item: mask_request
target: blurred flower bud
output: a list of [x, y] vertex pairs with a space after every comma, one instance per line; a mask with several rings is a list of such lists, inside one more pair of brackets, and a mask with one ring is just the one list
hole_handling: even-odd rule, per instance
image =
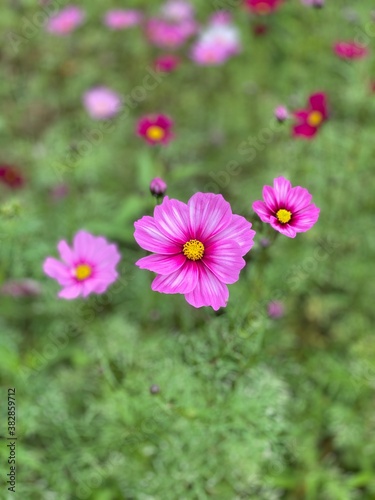
[[287, 108], [284, 106], [277, 106], [274, 111], [274, 115], [279, 122], [281, 123], [288, 119], [289, 115]]
[[278, 319], [284, 316], [284, 306], [282, 302], [280, 301], [273, 301], [268, 304], [267, 310], [268, 312], [268, 316], [273, 319]]
[[164, 196], [165, 193], [167, 188], [167, 184], [160, 178], [155, 178], [151, 181], [150, 186], [150, 191], [152, 195], [156, 197], [160, 197]]

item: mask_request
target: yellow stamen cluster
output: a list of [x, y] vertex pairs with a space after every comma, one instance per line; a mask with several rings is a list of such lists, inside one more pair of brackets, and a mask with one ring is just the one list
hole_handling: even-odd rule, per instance
[[183, 249], [183, 254], [190, 260], [196, 261], [202, 259], [205, 249], [203, 244], [200, 241], [193, 239], [184, 244]]
[[313, 111], [308, 115], [307, 120], [307, 122], [309, 125], [313, 127], [317, 127], [322, 123], [323, 119], [323, 114], [318, 111]]
[[146, 134], [149, 139], [155, 141], [160, 141], [165, 137], [165, 133], [164, 129], [156, 125], [152, 125], [147, 129]]
[[291, 220], [292, 214], [291, 212], [285, 209], [279, 209], [276, 214], [277, 218], [280, 223], [285, 224], [289, 222]]
[[92, 273], [92, 267], [87, 264], [79, 264], [75, 269], [74, 274], [76, 278], [80, 281], [82, 281], [90, 277]]

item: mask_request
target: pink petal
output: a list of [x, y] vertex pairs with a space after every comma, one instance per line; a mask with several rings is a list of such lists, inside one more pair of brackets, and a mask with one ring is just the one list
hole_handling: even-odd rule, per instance
[[188, 303], [197, 308], [205, 306], [211, 306], [214, 310], [218, 310], [221, 307], [225, 307], [229, 297], [229, 292], [227, 286], [223, 283], [208, 269], [204, 266], [199, 266], [199, 279], [196, 287], [191, 292], [186, 294], [185, 297]]
[[144, 249], [151, 252], [162, 254], [176, 254], [181, 252], [182, 247], [172, 240], [157, 226], [153, 217], [145, 216], [135, 222], [135, 230], [134, 237], [139, 245]]
[[85, 261], [89, 260], [93, 253], [95, 248], [95, 238], [89, 233], [83, 230], [79, 230], [76, 234], [74, 238], [73, 245], [73, 249], [74, 253], [78, 259], [78, 260]]
[[278, 221], [276, 217], [271, 217], [270, 220], [270, 224], [274, 229], [288, 237], [293, 238], [296, 236], [296, 230], [292, 225], [288, 224], [282, 224]]
[[294, 112], [293, 115], [301, 121], [303, 121], [307, 120], [309, 113], [309, 111], [305, 110], [298, 110]]
[[162, 204], [155, 207], [154, 218], [156, 224], [165, 235], [171, 240], [182, 245], [189, 240], [189, 210], [186, 204], [176, 200], [165, 197]]
[[206, 247], [203, 262], [208, 268], [222, 282], [228, 284], [235, 283], [239, 278], [240, 270], [246, 265], [245, 261], [242, 257], [242, 251], [237, 243], [233, 240], [224, 240], [220, 241], [217, 241]]
[[304, 232], [310, 229], [317, 221], [320, 213], [320, 209], [313, 204], [312, 204], [299, 211], [293, 215], [292, 224], [297, 232]]
[[309, 101], [310, 105], [312, 109], [318, 111], [322, 114], [324, 119], [327, 118], [327, 114], [326, 95], [323, 93], [317, 93], [310, 96]]
[[143, 258], [137, 261], [136, 264], [140, 269], [146, 269], [161, 275], [167, 275], [173, 273], [182, 267], [186, 260], [186, 257], [182, 254], [172, 255], [174, 256], [166, 255], [159, 255], [155, 254]]
[[289, 192], [292, 187], [290, 181], [283, 177], [279, 177], [274, 179], [274, 193], [276, 200], [276, 209], [283, 208], [285, 205], [287, 201]]
[[203, 242], [226, 228], [230, 223], [232, 219], [232, 211], [229, 203], [225, 201], [222, 195], [217, 195], [209, 193], [197, 193], [191, 197], [188, 203], [190, 214], [190, 226], [192, 238], [195, 238]]
[[257, 201], [253, 203], [252, 207], [254, 211], [260, 218], [263, 222], [268, 223], [269, 221], [270, 215], [271, 215], [275, 212], [271, 212], [271, 211], [263, 201]]
[[50, 277], [58, 281], [60, 285], [64, 286], [72, 284], [73, 281], [69, 271], [68, 267], [59, 261], [53, 258], [49, 257], [44, 261], [43, 268], [44, 272]]
[[268, 210], [272, 212], [272, 213], [276, 211], [278, 207], [277, 202], [276, 194], [273, 187], [267, 185], [263, 187], [262, 194], [264, 200], [267, 208], [268, 208]]
[[58, 297], [70, 300], [77, 298], [80, 294], [82, 290], [82, 285], [80, 284], [76, 284], [71, 286], [66, 287], [58, 293]]
[[168, 275], [157, 275], [151, 286], [152, 290], [168, 294], [178, 293], [185, 294], [193, 290], [196, 286], [198, 281], [199, 273], [198, 267], [202, 267], [200, 265], [187, 259], [184, 266], [176, 271]]
[[252, 224], [243, 217], [238, 215], [232, 215], [232, 220], [229, 226], [225, 229], [207, 241], [207, 246], [214, 242], [222, 240], [232, 240], [236, 242], [240, 247], [241, 251], [241, 256], [245, 255], [252, 247], [254, 243], [253, 239], [255, 235], [255, 231], [251, 229]]
[[60, 254], [61, 259], [68, 265], [70, 266], [74, 265], [74, 259], [75, 261], [74, 255], [71, 249], [68, 245], [66, 241], [63, 240], [59, 242], [58, 247], [57, 247]]
[[317, 132], [318, 128], [314, 127], [311, 126], [306, 123], [302, 123], [304, 124], [297, 125], [293, 127], [293, 136], [295, 137], [299, 136], [302, 137], [311, 138], [315, 136]]
[[304, 208], [309, 205], [312, 199], [312, 195], [308, 191], [307, 189], [298, 186], [291, 189], [288, 194], [287, 203], [285, 208], [295, 214], [295, 212]]

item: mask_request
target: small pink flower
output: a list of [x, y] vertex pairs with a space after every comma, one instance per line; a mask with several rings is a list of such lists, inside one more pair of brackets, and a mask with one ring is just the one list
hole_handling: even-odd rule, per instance
[[116, 115], [120, 110], [122, 105], [121, 98], [117, 93], [106, 87], [96, 87], [86, 92], [83, 97], [83, 102], [85, 107], [91, 118], [101, 120], [110, 118]]
[[267, 15], [272, 13], [276, 11], [280, 7], [284, 0], [244, 0], [244, 4], [247, 9], [252, 13], [258, 15]]
[[194, 9], [191, 3], [185, 0], [168, 0], [163, 6], [161, 12], [163, 16], [167, 19], [174, 21], [179, 22], [192, 19], [194, 16]]
[[231, 206], [222, 196], [209, 193], [196, 193], [186, 204], [174, 199], [164, 198], [163, 203], [155, 208], [154, 217], [146, 216], [135, 222], [135, 239], [140, 246], [153, 254], [137, 261], [136, 266], [157, 273], [151, 286], [152, 290], [168, 294], [184, 294], [188, 303], [195, 307], [210, 306], [215, 310], [226, 306], [229, 295], [227, 284], [234, 284], [239, 278], [240, 271], [245, 265], [244, 255], [252, 248], [255, 233], [251, 228], [251, 224], [244, 217], [232, 214]]
[[222, 64], [228, 59], [237, 54], [241, 51], [241, 44], [238, 30], [234, 25], [226, 23], [215, 23], [210, 25], [204, 30], [203, 30], [199, 38], [192, 48], [191, 53], [191, 57], [193, 61], [200, 65], [218, 65]]
[[274, 178], [274, 186], [264, 186], [263, 191], [263, 201], [255, 201], [252, 206], [253, 209], [264, 223], [268, 223], [276, 230], [285, 235], [291, 238], [295, 237], [297, 233], [309, 231], [317, 221], [319, 217], [320, 209], [311, 203], [312, 197], [308, 190], [299, 186], [293, 187], [289, 181], [283, 177]]
[[210, 25], [215, 24], [232, 24], [232, 14], [228, 11], [223, 10], [215, 12], [210, 18], [209, 21]]
[[113, 30], [120, 30], [132, 27], [140, 24], [142, 19], [142, 15], [139, 11], [135, 10], [125, 9], [108, 10], [104, 17], [104, 24], [108, 27]]
[[151, 145], [161, 144], [165, 145], [168, 144], [173, 137], [172, 131], [173, 121], [169, 117], [165, 115], [160, 114], [158, 115], [150, 115], [142, 117], [139, 121], [137, 125], [137, 132], [138, 136], [142, 137]]
[[273, 301], [268, 304], [267, 311], [270, 318], [274, 319], [278, 319], [284, 316], [284, 304], [280, 301]]
[[194, 21], [187, 20], [180, 23], [176, 23], [158, 18], [151, 18], [146, 25], [146, 34], [149, 41], [154, 45], [161, 48], [176, 49], [183, 45], [191, 35], [195, 33], [196, 27]]
[[154, 65], [155, 69], [158, 71], [168, 73], [174, 71], [180, 63], [180, 59], [179, 57], [172, 54], [167, 54], [160, 56], [155, 60]]
[[274, 114], [276, 118], [279, 122], [283, 122], [288, 119], [289, 115], [287, 108], [284, 106], [279, 106], [275, 108]]
[[66, 7], [59, 12], [55, 15], [50, 18], [47, 23], [46, 28], [48, 32], [55, 35], [62, 36], [66, 35], [70, 33], [82, 24], [85, 19], [86, 15], [84, 11], [80, 8], [73, 5], [71, 5]]
[[167, 189], [167, 185], [163, 179], [159, 178], [155, 178], [151, 181], [150, 186], [150, 191], [153, 196], [160, 197], [164, 195]]
[[293, 127], [293, 137], [300, 137], [308, 139], [312, 139], [316, 134], [325, 121], [327, 121], [328, 117], [327, 97], [325, 93], [320, 92], [310, 95], [308, 103], [308, 108], [296, 111], [293, 114], [297, 121], [297, 122]]
[[369, 52], [367, 48], [355, 42], [339, 42], [334, 45], [333, 49], [336, 55], [340, 58], [350, 60], [361, 59], [367, 56]]
[[34, 280], [30, 279], [24, 279], [20, 280], [10, 280], [4, 283], [0, 288], [0, 294], [15, 297], [15, 298], [22, 297], [35, 297], [41, 294], [42, 289], [40, 283]]
[[194, 44], [191, 50], [191, 57], [194, 62], [199, 65], [207, 66], [216, 65], [220, 65], [227, 61], [228, 57], [227, 52], [225, 48], [212, 42], [199, 42]]
[[43, 267], [44, 272], [50, 277], [56, 280], [63, 288], [58, 294], [59, 298], [74, 299], [80, 296], [85, 297], [92, 293], [97, 294], [103, 294], [111, 284], [117, 280], [118, 276], [116, 267], [121, 257], [115, 244], [109, 244], [105, 238], [101, 236], [97, 237], [85, 231], [81, 230], [74, 236], [73, 248], [69, 247], [66, 241], [59, 241], [58, 248], [63, 263], [49, 256], [44, 262]]

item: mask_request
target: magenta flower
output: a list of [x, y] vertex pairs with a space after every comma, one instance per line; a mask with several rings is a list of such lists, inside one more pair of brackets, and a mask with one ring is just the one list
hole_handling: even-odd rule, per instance
[[168, 294], [184, 294], [188, 303], [195, 307], [210, 306], [215, 310], [226, 306], [229, 295], [227, 284], [235, 283], [239, 278], [240, 270], [246, 265], [243, 256], [252, 248], [255, 232], [251, 228], [251, 224], [244, 217], [232, 214], [230, 205], [222, 196], [209, 193], [196, 193], [186, 204], [174, 199], [164, 198], [163, 203], [155, 208], [154, 217], [146, 216], [135, 222], [135, 239], [140, 246], [153, 254], [137, 261], [136, 266], [158, 273], [151, 286], [152, 290]]
[[320, 92], [310, 95], [307, 108], [296, 111], [293, 114], [297, 121], [292, 130], [293, 137], [302, 137], [308, 139], [313, 139], [325, 121], [327, 121], [329, 116], [327, 102], [327, 97], [325, 93]]
[[99, 120], [104, 120], [115, 116], [120, 110], [122, 105], [121, 98], [117, 93], [106, 87], [98, 87], [88, 90], [83, 97], [83, 103], [91, 118]]
[[176, 68], [180, 63], [181, 62], [179, 57], [172, 54], [167, 54], [159, 56], [156, 60], [155, 59], [154, 66], [157, 71], [168, 73], [174, 71]]
[[337, 56], [343, 59], [350, 60], [361, 59], [367, 56], [369, 52], [366, 47], [355, 42], [350, 41], [348, 42], [339, 42], [334, 45], [333, 48], [334, 51]]
[[154, 45], [161, 48], [176, 49], [183, 45], [196, 30], [196, 26], [194, 20], [188, 20], [178, 23], [159, 18], [151, 18], [146, 25], [146, 35], [149, 41]]
[[70, 33], [82, 24], [86, 16], [85, 12], [79, 7], [74, 5], [71, 5], [66, 7], [56, 14], [49, 19], [46, 25], [46, 29], [49, 33], [60, 36], [64, 36]]
[[72, 248], [63, 240], [58, 243], [58, 249], [63, 263], [49, 256], [43, 263], [43, 269], [46, 274], [57, 281], [64, 288], [58, 293], [59, 298], [74, 299], [81, 295], [85, 297], [92, 293], [99, 294], [104, 293], [110, 285], [118, 279], [118, 274], [115, 269], [121, 257], [115, 244], [109, 244], [103, 236], [96, 237], [85, 231], [81, 230], [75, 235]]
[[165, 115], [160, 114], [158, 115], [148, 115], [143, 117], [138, 121], [137, 126], [137, 132], [138, 136], [143, 137], [148, 144], [152, 145], [161, 144], [166, 145], [174, 137], [172, 132], [173, 122], [169, 117]]
[[289, 181], [283, 177], [274, 178], [274, 186], [264, 186], [263, 191], [263, 201], [255, 201], [252, 206], [254, 210], [263, 222], [268, 223], [276, 230], [289, 237], [294, 238], [298, 232], [305, 232], [310, 229], [317, 221], [319, 217], [320, 209], [311, 203], [312, 197], [308, 190], [299, 186], [293, 187]]
[[140, 24], [142, 19], [142, 15], [139, 11], [135, 10], [127, 9], [116, 9], [107, 11], [104, 17], [104, 24], [108, 27], [113, 30], [120, 30], [132, 27]]

